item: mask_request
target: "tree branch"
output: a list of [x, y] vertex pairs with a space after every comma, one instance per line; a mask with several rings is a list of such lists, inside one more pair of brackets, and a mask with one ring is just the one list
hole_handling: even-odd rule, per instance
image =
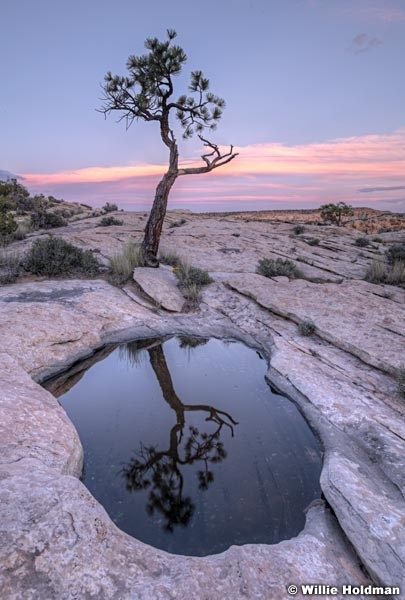
[[178, 175], [202, 174], [203, 173], [209, 172], [228, 163], [236, 157], [240, 153], [234, 153], [232, 144], [228, 153], [222, 154], [221, 153], [218, 146], [207, 140], [200, 135], [198, 137], [204, 142], [204, 146], [211, 148], [211, 152], [204, 154], [201, 157], [206, 164], [206, 166], [198, 167], [180, 168], [178, 171]]

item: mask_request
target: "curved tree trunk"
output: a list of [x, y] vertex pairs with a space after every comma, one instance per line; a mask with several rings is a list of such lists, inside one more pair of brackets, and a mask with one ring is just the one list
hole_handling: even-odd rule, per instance
[[171, 189], [175, 181], [179, 174], [178, 169], [178, 148], [173, 133], [169, 128], [168, 115], [168, 111], [165, 107], [160, 123], [161, 135], [163, 141], [170, 151], [169, 158], [169, 167], [156, 189], [154, 201], [145, 230], [145, 235], [141, 246], [141, 250], [144, 258], [145, 266], [154, 267], [158, 267], [159, 263], [157, 256], [164, 219], [166, 213], [168, 197]]
[[166, 212], [168, 197], [171, 189], [177, 176], [177, 169], [174, 173], [169, 169], [165, 174], [159, 183], [156, 189], [154, 201], [146, 226], [144, 239], [141, 246], [142, 253], [147, 266], [156, 267], [160, 264], [157, 259], [157, 255], [163, 223]]

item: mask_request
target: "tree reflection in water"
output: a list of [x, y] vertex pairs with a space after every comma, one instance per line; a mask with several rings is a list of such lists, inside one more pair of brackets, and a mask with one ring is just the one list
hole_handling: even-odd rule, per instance
[[[175, 526], [187, 526], [194, 514], [195, 506], [189, 496], [183, 496], [183, 480], [182, 467], [200, 461], [202, 469], [198, 471], [198, 486], [201, 491], [207, 490], [209, 486], [214, 480], [214, 474], [210, 469], [210, 464], [222, 462], [228, 455], [220, 438], [223, 427], [229, 429], [233, 438], [234, 426], [238, 424], [230, 414], [208, 405], [200, 404], [196, 405], [184, 404], [176, 394], [161, 344], [148, 349], [151, 365], [157, 378], [165, 400], [176, 414], [176, 423], [169, 432], [169, 449], [162, 451], [153, 446], [147, 447], [141, 443], [139, 452], [123, 470], [128, 490], [135, 491], [150, 489], [146, 509], [151, 516], [157, 511], [163, 515], [165, 520], [164, 529], [169, 532], [173, 532]], [[208, 413], [204, 421], [216, 424], [215, 430], [211, 433], [201, 432], [195, 426], [188, 426], [186, 434], [186, 414], [190, 412], [199, 412]]]

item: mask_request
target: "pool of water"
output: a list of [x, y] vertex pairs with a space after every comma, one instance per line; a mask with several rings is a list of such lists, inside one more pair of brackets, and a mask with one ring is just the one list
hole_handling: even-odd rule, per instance
[[296, 536], [304, 527], [304, 510], [311, 501], [320, 497], [321, 448], [301, 414], [288, 399], [271, 391], [264, 378], [267, 366], [258, 353], [240, 343], [224, 341], [174, 337], [166, 340], [141, 340], [115, 347], [107, 347], [90, 359], [44, 385], [55, 394], [78, 430], [84, 449], [85, 458], [83, 480], [89, 490], [105, 508], [118, 527], [146, 543], [173, 553], [199, 556], [221, 552], [233, 544], [256, 543], [274, 543]]

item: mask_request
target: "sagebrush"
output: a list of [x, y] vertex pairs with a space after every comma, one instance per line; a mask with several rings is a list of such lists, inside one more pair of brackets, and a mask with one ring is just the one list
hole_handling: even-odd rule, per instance
[[299, 323], [298, 328], [299, 333], [303, 336], [310, 336], [314, 334], [316, 330], [316, 325], [311, 321], [303, 321]]
[[1, 248], [0, 251], [0, 283], [3, 284], [14, 283], [20, 274], [21, 270], [21, 258], [19, 254], [15, 252], [5, 250]]
[[99, 227], [118, 226], [123, 225], [123, 221], [114, 217], [114, 216], [110, 215], [108, 216], [104, 216], [97, 225]]
[[99, 272], [99, 264], [90, 250], [83, 250], [77, 247], [61, 238], [50, 236], [44, 239], [40, 239], [36, 240], [26, 255], [23, 262], [25, 270], [37, 275], [42, 275], [53, 277], [79, 274], [93, 276]]
[[300, 272], [298, 268], [294, 262], [287, 259], [283, 259], [279, 258], [275, 259], [270, 259], [264, 258], [259, 261], [257, 267], [256, 272], [266, 277], [285, 276], [292, 278], [297, 278], [301, 276]]

